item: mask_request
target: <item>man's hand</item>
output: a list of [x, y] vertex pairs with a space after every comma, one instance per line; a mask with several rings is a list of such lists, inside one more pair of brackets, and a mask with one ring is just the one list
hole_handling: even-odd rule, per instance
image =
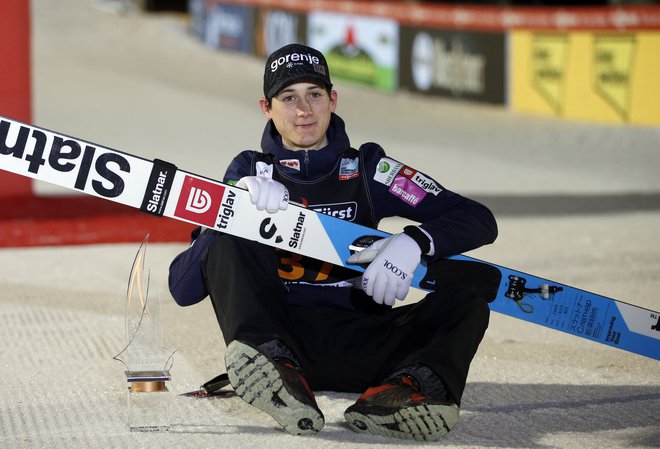
[[255, 204], [258, 210], [265, 210], [270, 213], [274, 213], [280, 210], [286, 210], [289, 202], [289, 193], [287, 188], [281, 183], [270, 178], [258, 176], [247, 176], [240, 179], [236, 184], [237, 187], [248, 190], [252, 204]]
[[418, 244], [408, 235], [401, 233], [377, 241], [363, 250], [350, 256], [347, 262], [354, 264], [370, 263], [362, 276], [361, 287], [376, 303], [392, 306], [396, 299], [403, 300], [407, 296], [414, 272], [421, 260], [421, 250]]

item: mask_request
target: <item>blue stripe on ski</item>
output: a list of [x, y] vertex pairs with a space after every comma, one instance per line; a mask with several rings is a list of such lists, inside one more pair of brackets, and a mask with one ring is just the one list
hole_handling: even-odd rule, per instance
[[[462, 255], [455, 255], [448, 259], [485, 263], [500, 270], [502, 277], [497, 296], [489, 305], [491, 310], [529, 322], [655, 359], [660, 361], [660, 328], [656, 331], [657, 337], [640, 334], [629, 328], [619, 310], [616, 300], [552, 281]], [[357, 238], [367, 235], [378, 235], [386, 237], [391, 234], [319, 214], [319, 219], [332, 240], [336, 250], [342, 261], [346, 261], [350, 255], [349, 247]], [[509, 275], [525, 281], [525, 287], [529, 289], [538, 289], [543, 284], [548, 285], [549, 290], [562, 288], [543, 299], [542, 292], [519, 292], [523, 296], [517, 301], [506, 295], [515, 296], [510, 292], [512, 285]], [[423, 263], [416, 268], [411, 286], [427, 291], [431, 289], [419, 286], [427, 272], [427, 266]], [[657, 322], [657, 313], [648, 310], [650, 330], [654, 317]], [[359, 266], [344, 264], [348, 268], [363, 271]], [[646, 310], [635, 306], [639, 310]]]
[[[490, 305], [491, 310], [526, 321], [564, 332], [576, 336], [655, 359], [660, 361], [660, 329], [652, 329], [658, 322], [658, 313], [634, 305], [634, 312], [644, 320], [639, 326], [644, 326], [650, 335], [642, 334], [628, 326], [619, 308], [627, 305], [607, 297], [493, 264], [489, 264], [499, 269], [502, 273], [502, 280], [497, 297]], [[563, 290], [550, 293], [544, 298], [540, 292], [527, 293], [519, 300], [512, 299], [510, 294], [512, 285], [511, 276], [524, 279], [526, 288], [537, 289], [543, 284]], [[466, 256], [451, 256], [452, 259], [479, 261]]]
[[319, 213], [318, 218], [327, 233], [331, 238], [335, 249], [340, 258], [344, 263], [345, 267], [353, 269], [357, 271], [365, 271], [362, 267], [346, 263], [346, 261], [351, 254], [349, 247], [358, 238], [363, 236], [372, 235], [386, 237], [391, 235], [391, 234], [354, 223]]

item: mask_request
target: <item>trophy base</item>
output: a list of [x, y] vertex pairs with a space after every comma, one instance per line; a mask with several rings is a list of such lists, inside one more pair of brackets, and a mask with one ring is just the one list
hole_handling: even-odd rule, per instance
[[172, 379], [168, 371], [156, 372], [152, 371], [132, 372], [127, 371], [126, 375], [128, 383], [128, 426], [130, 432], [166, 432], [170, 430], [169, 407], [170, 394], [165, 382]]

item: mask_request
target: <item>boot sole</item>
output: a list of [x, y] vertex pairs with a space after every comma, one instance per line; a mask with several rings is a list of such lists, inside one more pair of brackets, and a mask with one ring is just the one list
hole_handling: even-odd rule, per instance
[[362, 411], [358, 409], [349, 408], [345, 413], [345, 418], [350, 427], [356, 432], [373, 434], [393, 438], [423, 441], [434, 441], [443, 437], [457, 424], [459, 416], [459, 408], [452, 404], [424, 404], [403, 408], [391, 413], [377, 413]]
[[229, 380], [237, 395], [246, 402], [271, 416], [282, 427], [289, 433], [295, 435], [311, 435], [317, 433], [324, 426], [324, 418], [320, 410], [297, 399], [288, 391], [283, 382], [277, 368], [268, 358], [255, 348], [239, 341], [233, 341], [228, 345], [225, 357], [225, 361]]

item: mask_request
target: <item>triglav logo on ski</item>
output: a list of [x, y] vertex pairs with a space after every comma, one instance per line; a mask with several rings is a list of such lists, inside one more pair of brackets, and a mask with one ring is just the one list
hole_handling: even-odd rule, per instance
[[230, 220], [235, 214], [233, 208], [234, 203], [236, 195], [234, 191], [228, 189], [226, 198], [223, 198], [223, 201], [221, 205], [221, 209], [220, 213], [218, 217], [217, 227], [220, 229], [228, 229]]
[[202, 214], [208, 211], [211, 206], [211, 198], [209, 193], [199, 188], [191, 187], [190, 192], [186, 205], [186, 210], [199, 214]]
[[221, 228], [226, 228], [230, 217], [234, 215], [231, 209], [232, 200], [228, 208], [229, 212], [219, 216], [221, 206], [224, 206], [222, 199], [224, 199], [225, 189], [223, 186], [216, 184], [197, 178], [186, 176], [183, 182], [183, 184], [175, 212], [175, 216], [212, 228], [218, 226]]

